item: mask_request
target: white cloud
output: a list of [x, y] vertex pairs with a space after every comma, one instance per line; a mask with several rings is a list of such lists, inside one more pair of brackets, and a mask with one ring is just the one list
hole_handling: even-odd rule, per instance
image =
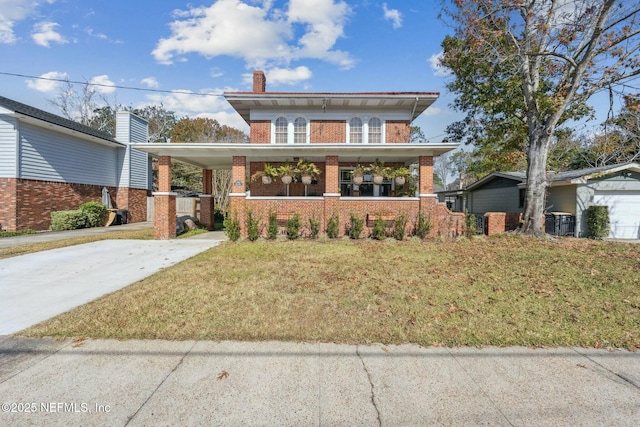
[[441, 60], [445, 52], [441, 51], [432, 55], [428, 60], [431, 66], [433, 72], [435, 76], [440, 77], [448, 77], [452, 73], [445, 67], [441, 64]]
[[441, 114], [443, 110], [440, 108], [431, 106], [425, 110], [422, 114], [422, 116], [435, 116]]
[[108, 94], [112, 93], [116, 91], [115, 83], [110, 80], [109, 79], [108, 75], [100, 75], [94, 77], [90, 79], [88, 83], [92, 85], [91, 88], [93, 88], [97, 93]]
[[108, 36], [102, 33], [98, 33], [94, 32], [93, 28], [87, 27], [84, 32], [90, 36], [95, 37], [102, 40], [108, 40]]
[[387, 21], [388, 20], [392, 21], [394, 30], [399, 28], [402, 27], [402, 14], [396, 9], [388, 9], [386, 3], [383, 3], [384, 17]]
[[143, 84], [151, 88], [155, 88], [159, 87], [159, 83], [155, 77], [148, 77], [141, 80], [141, 84]]
[[162, 104], [167, 110], [174, 111], [177, 117], [208, 117], [216, 119], [220, 124], [234, 127], [248, 133], [249, 129], [248, 125], [244, 121], [230, 106], [221, 94], [226, 91], [237, 91], [237, 89], [229, 88], [221, 89], [201, 89], [198, 94], [182, 93], [190, 91], [186, 90], [176, 89], [170, 94], [154, 94], [146, 95], [150, 105], [155, 105]]
[[60, 25], [54, 22], [43, 21], [35, 24], [31, 36], [35, 43], [41, 46], [45, 47], [49, 47], [50, 43], [54, 42], [60, 44], [65, 44], [68, 42], [61, 34], [56, 31], [56, 28]]
[[[38, 7], [44, 1], [36, 0], [0, 0], [0, 43], [11, 44], [15, 42], [17, 38], [13, 30], [14, 25], [18, 22], [23, 20], [30, 16], [34, 15]], [[54, 3], [55, 0], [46, 0], [49, 4]]]
[[57, 80], [68, 80], [68, 73], [53, 71], [42, 74], [39, 79], [31, 80], [26, 80], [27, 86], [31, 89], [41, 92], [50, 93], [56, 90], [61, 86], [63, 82]]
[[[174, 11], [170, 37], [160, 39], [152, 53], [158, 62], [167, 64], [184, 59], [184, 55], [195, 53], [209, 58], [224, 55], [241, 58], [251, 67], [264, 67], [268, 64], [287, 64], [294, 59], [313, 58], [335, 63], [345, 68], [353, 67], [353, 61], [348, 53], [333, 49], [337, 39], [344, 36], [343, 30], [350, 8], [343, 0], [290, 0], [286, 10], [273, 9], [273, 1], [252, 2], [255, 6], [240, 0], [219, 0], [208, 7], [192, 7], [185, 11]], [[296, 32], [303, 34], [296, 39]]]
[[275, 84], [273, 85], [283, 84], [292, 85], [310, 79], [313, 73], [305, 66], [300, 66], [294, 69], [276, 68], [266, 71], [266, 75], [268, 84]]

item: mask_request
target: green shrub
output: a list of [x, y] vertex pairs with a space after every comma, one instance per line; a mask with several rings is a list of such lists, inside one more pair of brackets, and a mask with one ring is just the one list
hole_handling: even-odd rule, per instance
[[311, 217], [309, 219], [310, 237], [313, 239], [317, 239], [318, 236], [320, 231], [320, 222], [317, 218]]
[[248, 209], [246, 213], [245, 220], [245, 224], [247, 231], [247, 236], [250, 241], [256, 241], [260, 236], [260, 231], [259, 226], [260, 218], [254, 217], [251, 209]]
[[397, 240], [404, 240], [406, 232], [407, 219], [406, 215], [403, 213], [395, 217], [393, 224], [393, 237]]
[[87, 217], [88, 223], [87, 227], [100, 227], [104, 226], [105, 221], [107, 212], [107, 208], [101, 203], [97, 202], [89, 202], [82, 204], [79, 208]]
[[363, 230], [364, 226], [364, 219], [359, 217], [355, 213], [351, 213], [350, 218], [349, 237], [352, 239], [359, 239]]
[[287, 235], [289, 239], [293, 240], [299, 238], [299, 232], [301, 224], [300, 223], [300, 215], [297, 213], [287, 220]]
[[371, 236], [373, 239], [380, 240], [384, 240], [386, 237], [386, 224], [381, 215], [378, 215], [374, 223], [374, 226], [372, 230]]
[[267, 238], [270, 240], [275, 240], [277, 237], [278, 232], [277, 213], [276, 211], [270, 211], [268, 215], [268, 217]]
[[51, 213], [51, 230], [59, 231], [64, 230], [70, 230], [84, 228], [88, 227], [88, 218], [84, 211], [78, 210], [55, 211]]
[[600, 206], [594, 205], [587, 208], [586, 215], [587, 236], [596, 239], [601, 239], [608, 236], [610, 231], [610, 223], [608, 211], [608, 206]]
[[339, 219], [338, 215], [334, 213], [330, 218], [327, 225], [327, 236], [330, 238], [337, 238], [339, 234]]
[[428, 235], [432, 228], [432, 224], [429, 217], [428, 217], [421, 211], [419, 211], [418, 216], [416, 227], [416, 236], [421, 239], [425, 239]]
[[26, 230], [14, 231], [4, 231], [0, 230], [0, 238], [5, 237], [12, 237], [31, 234], [36, 234], [36, 231], [31, 229], [24, 229]]
[[240, 222], [235, 211], [233, 216], [229, 215], [224, 219], [225, 235], [232, 241], [236, 241], [240, 239], [241, 235]]
[[477, 225], [476, 218], [474, 214], [469, 214], [467, 210], [465, 210], [465, 217], [466, 233], [466, 237], [470, 238], [470, 237], [474, 236], [479, 233], [477, 232], [479, 231]]

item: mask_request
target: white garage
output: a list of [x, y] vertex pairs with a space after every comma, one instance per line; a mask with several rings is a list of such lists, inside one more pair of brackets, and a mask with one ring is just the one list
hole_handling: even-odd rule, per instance
[[610, 221], [610, 233], [609, 237], [613, 238], [628, 239], [640, 239], [640, 191], [596, 191], [594, 195], [594, 204], [608, 206]]

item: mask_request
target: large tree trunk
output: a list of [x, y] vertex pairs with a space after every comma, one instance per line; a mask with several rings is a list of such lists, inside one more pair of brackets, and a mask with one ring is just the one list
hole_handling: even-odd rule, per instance
[[543, 131], [535, 135], [531, 136], [527, 159], [528, 163], [527, 170], [527, 176], [526, 193], [523, 218], [523, 225], [521, 229], [521, 233], [530, 235], [541, 236], [545, 235], [544, 224], [544, 216], [547, 182], [546, 169], [550, 138], [551, 137]]

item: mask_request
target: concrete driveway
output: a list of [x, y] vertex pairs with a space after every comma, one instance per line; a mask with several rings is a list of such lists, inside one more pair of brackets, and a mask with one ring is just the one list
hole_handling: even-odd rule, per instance
[[208, 233], [194, 238], [164, 241], [136, 240], [106, 240], [4, 259], [0, 261], [0, 335], [12, 334], [106, 294], [113, 292], [217, 245], [221, 241], [211, 237], [215, 233]]

